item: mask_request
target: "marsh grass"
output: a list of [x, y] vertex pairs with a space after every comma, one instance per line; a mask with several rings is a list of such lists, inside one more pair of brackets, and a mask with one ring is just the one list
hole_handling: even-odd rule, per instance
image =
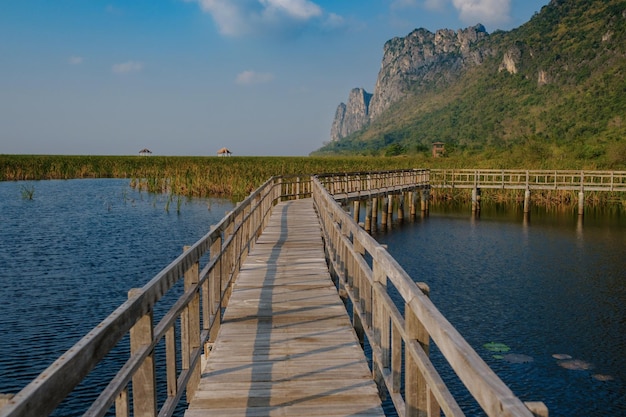
[[33, 200], [34, 198], [35, 189], [34, 186], [23, 186], [25, 185], [21, 186], [21, 194], [23, 199], [28, 200]]

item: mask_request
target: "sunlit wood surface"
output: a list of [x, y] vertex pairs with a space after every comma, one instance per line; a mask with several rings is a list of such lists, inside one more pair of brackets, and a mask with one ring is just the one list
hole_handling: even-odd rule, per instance
[[325, 261], [319, 222], [310, 199], [280, 203], [274, 210], [269, 224], [246, 260], [237, 279], [217, 340], [208, 358], [199, 387], [186, 412], [185, 417], [221, 416], [384, 416], [379, 396], [364, 356], [343, 305], [331, 280]]

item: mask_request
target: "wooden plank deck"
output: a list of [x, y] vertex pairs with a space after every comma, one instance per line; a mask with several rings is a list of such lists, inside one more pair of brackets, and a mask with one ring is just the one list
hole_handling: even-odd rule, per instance
[[203, 370], [200, 385], [184, 417], [223, 416], [384, 416], [376, 386], [344, 307], [331, 280], [325, 261], [319, 222], [311, 198], [281, 203], [275, 207], [268, 226], [247, 258], [234, 287], [219, 334]]

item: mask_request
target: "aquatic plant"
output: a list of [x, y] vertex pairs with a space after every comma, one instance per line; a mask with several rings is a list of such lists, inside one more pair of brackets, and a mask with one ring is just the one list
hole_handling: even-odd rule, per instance
[[26, 186], [22, 185], [21, 190], [21, 194], [23, 199], [29, 200], [33, 200], [35, 190], [34, 186]]

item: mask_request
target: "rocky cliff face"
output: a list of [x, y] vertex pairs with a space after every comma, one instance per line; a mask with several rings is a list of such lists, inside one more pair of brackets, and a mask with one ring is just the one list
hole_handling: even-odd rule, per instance
[[482, 64], [484, 57], [493, 53], [489, 49], [475, 47], [477, 43], [489, 36], [482, 24], [469, 28], [456, 31], [445, 29], [433, 33], [423, 29], [417, 29], [405, 37], [394, 38], [385, 43], [383, 59], [373, 95], [369, 94], [362, 89], [353, 89], [350, 94], [348, 104], [340, 103], [331, 130], [331, 140], [338, 140], [360, 130], [407, 94], [409, 90], [426, 83], [435, 84], [452, 80], [466, 68]]
[[350, 93], [347, 104], [341, 103], [337, 109], [331, 130], [331, 140], [335, 141], [347, 136], [350, 134], [359, 130], [366, 126], [369, 121], [369, 108], [372, 95], [361, 88], [355, 88]]

